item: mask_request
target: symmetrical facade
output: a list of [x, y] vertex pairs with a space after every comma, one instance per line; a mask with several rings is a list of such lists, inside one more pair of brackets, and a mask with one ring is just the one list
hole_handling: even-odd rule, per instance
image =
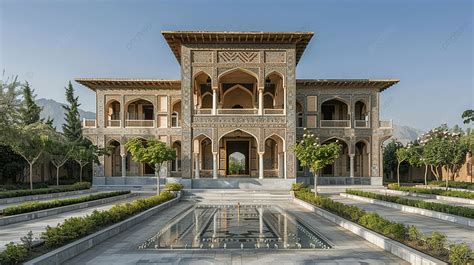
[[296, 79], [296, 66], [314, 33], [304, 32], [208, 32], [164, 31], [162, 33], [181, 66], [181, 80], [81, 79], [75, 80], [97, 93], [97, 119], [84, 121], [84, 134], [101, 147], [109, 146], [114, 150], [111, 155], [103, 157], [101, 163], [94, 171], [95, 179], [117, 183], [115, 176], [126, 176], [124, 183], [134, 177], [153, 174], [153, 169], [132, 161], [124, 146], [127, 140], [134, 137], [141, 137], [145, 141], [151, 137], [160, 139], [176, 149], [177, 159], [169, 164], [161, 174], [192, 186], [206, 187], [202, 181], [236, 180], [241, 182], [246, 178], [273, 181], [283, 180], [294, 181], [298, 177], [309, 176], [308, 172], [299, 167], [294, 154], [291, 149], [302, 136], [304, 127], [313, 131], [324, 142], [339, 140], [343, 147], [342, 155], [335, 164], [322, 171], [322, 182], [330, 184], [381, 183], [382, 169], [381, 145], [392, 133], [391, 122], [379, 120], [379, 93], [399, 80], [325, 80], [321, 79], [301, 80]]

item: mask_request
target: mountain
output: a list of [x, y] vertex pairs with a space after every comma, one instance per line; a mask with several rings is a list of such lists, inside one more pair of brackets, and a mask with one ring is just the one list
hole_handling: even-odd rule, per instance
[[[406, 144], [411, 141], [415, 140], [424, 133], [424, 131], [414, 128], [408, 126], [398, 125], [393, 125], [394, 130], [392, 138], [396, 139], [400, 142], [404, 144]], [[384, 142], [388, 144], [388, 141]]]
[[[64, 121], [65, 113], [62, 107], [64, 104], [58, 102], [51, 99], [46, 99], [42, 98], [35, 101], [39, 106], [43, 108], [40, 116], [45, 119], [49, 117], [54, 119], [53, 125], [58, 131], [62, 131], [62, 125]], [[95, 119], [96, 117], [94, 112], [85, 111], [79, 108], [79, 113], [82, 120], [83, 118], [90, 119]]]

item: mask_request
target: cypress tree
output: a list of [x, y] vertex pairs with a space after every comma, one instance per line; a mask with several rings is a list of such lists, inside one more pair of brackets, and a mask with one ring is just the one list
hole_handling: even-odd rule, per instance
[[65, 122], [62, 126], [63, 131], [64, 135], [69, 142], [79, 144], [83, 143], [83, 139], [81, 123], [79, 111], [78, 109], [80, 105], [78, 102], [78, 97], [74, 95], [74, 89], [70, 81], [67, 87], [65, 87], [66, 93], [66, 99], [68, 104], [63, 105], [65, 112]]
[[42, 121], [40, 118], [40, 114], [42, 110], [42, 108], [36, 104], [35, 100], [36, 96], [34, 93], [34, 89], [31, 88], [28, 82], [25, 82], [25, 84], [23, 88], [23, 101], [21, 106], [19, 110], [20, 118], [20, 123], [25, 126], [28, 125], [38, 122]]

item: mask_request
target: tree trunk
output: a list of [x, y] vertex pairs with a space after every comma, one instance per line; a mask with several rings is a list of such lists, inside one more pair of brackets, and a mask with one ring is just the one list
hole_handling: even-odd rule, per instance
[[82, 182], [82, 175], [83, 167], [84, 166], [80, 165], [80, 182]]
[[155, 164], [155, 176], [157, 180], [157, 195], [161, 194], [160, 193], [160, 178], [159, 174], [160, 168], [159, 164]]
[[56, 167], [56, 180], [57, 184], [55, 185], [59, 186], [59, 167]]
[[402, 163], [398, 162], [397, 167], [397, 181], [399, 187], [400, 185], [400, 164]]
[[428, 169], [428, 165], [425, 165], [425, 172], [424, 176], [425, 188], [427, 187], [427, 177]]
[[33, 164], [31, 163], [29, 163], [29, 178], [30, 186], [30, 190], [33, 190]]
[[318, 182], [318, 171], [314, 172], [313, 171], [314, 177], [314, 188], [315, 198], [318, 194], [317, 190]]
[[447, 172], [446, 181], [446, 190], [448, 190], [449, 180], [449, 166], [446, 167]]

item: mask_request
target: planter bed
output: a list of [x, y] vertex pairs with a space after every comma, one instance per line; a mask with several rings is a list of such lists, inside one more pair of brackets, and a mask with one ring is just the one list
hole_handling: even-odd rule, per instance
[[431, 188], [409, 187], [397, 187], [393, 188], [389, 188], [392, 190], [396, 190], [400, 191], [417, 193], [422, 194], [437, 195], [447, 197], [451, 197], [469, 199], [473, 199], [474, 201], [474, 192], [471, 192], [467, 190], [463, 191], [455, 190], [447, 190], [440, 188]]
[[435, 199], [448, 202], [452, 202], [468, 204], [473, 204], [474, 206], [474, 199], [468, 199], [459, 197], [455, 197], [439, 195], [423, 193], [401, 190], [389, 189], [385, 189], [387, 190], [379, 190], [379, 193], [388, 193], [394, 195], [409, 196], [422, 198], [429, 199]]
[[67, 186], [63, 186], [48, 188], [44, 188], [29, 190], [30, 189], [24, 190], [14, 190], [4, 191], [0, 192], [0, 199], [27, 196], [45, 194], [57, 193], [64, 192], [90, 189], [90, 183], [86, 182], [82, 182]]

